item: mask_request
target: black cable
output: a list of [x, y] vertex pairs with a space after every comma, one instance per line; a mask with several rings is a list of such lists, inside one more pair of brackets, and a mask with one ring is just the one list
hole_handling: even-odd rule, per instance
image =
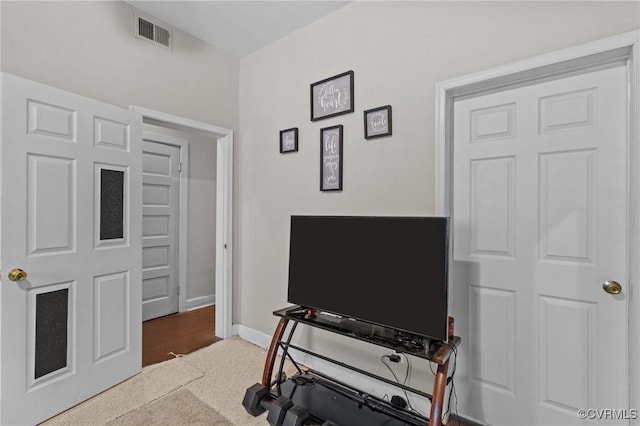
[[[404, 385], [406, 385], [409, 377], [412, 375], [412, 364], [411, 360], [407, 354], [403, 353], [400, 355], [403, 355], [407, 363], [407, 368], [405, 374]], [[405, 391], [405, 395], [407, 399], [407, 403], [410, 410], [417, 413], [418, 411], [413, 408], [409, 399], [409, 396], [408, 396]]]
[[451, 387], [448, 399], [447, 407], [447, 411], [442, 414], [443, 419], [448, 414], [452, 413], [451, 400], [453, 395], [455, 394], [456, 401], [455, 404], [455, 413], [459, 424], [459, 419], [457, 407], [458, 399], [457, 394], [455, 391], [454, 376], [456, 371], [457, 363], [457, 349], [455, 346], [451, 346], [454, 357], [451, 375], [447, 379], [447, 385], [450, 381]]
[[455, 385], [453, 381], [453, 374], [455, 374], [455, 369], [457, 361], [457, 348], [453, 346], [453, 351], [455, 356], [454, 363], [454, 367], [452, 375], [452, 390], [454, 394], [455, 398], [455, 409], [456, 417], [458, 421], [458, 426], [460, 426], [460, 418], [458, 410], [458, 401], [457, 393], [455, 389]]
[[[419, 415], [423, 416], [423, 414], [413, 408], [407, 392], [405, 389], [402, 389], [403, 393], [404, 393], [408, 408], [408, 411], [412, 412]], [[385, 362], [385, 358], [389, 358], [389, 355], [383, 355], [380, 359], [383, 364], [387, 367], [393, 376], [397, 383], [401, 383], [397, 376], [391, 367]], [[407, 359], [407, 369], [405, 375], [405, 381], [401, 384], [406, 385], [409, 376], [410, 366], [410, 362], [405, 354], [403, 354]]]

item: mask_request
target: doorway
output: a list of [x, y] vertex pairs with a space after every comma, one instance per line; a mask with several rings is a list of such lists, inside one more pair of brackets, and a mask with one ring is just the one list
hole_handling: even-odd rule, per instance
[[[215, 193], [208, 195], [209, 199], [213, 198], [215, 213], [207, 226], [214, 229], [215, 241], [208, 241], [214, 245], [214, 252], [206, 260], [207, 264], [216, 266], [209, 274], [214, 274], [214, 289], [213, 297], [203, 296], [187, 297], [190, 285], [186, 285], [187, 291], [180, 293], [179, 310], [181, 312], [201, 306], [215, 304], [215, 336], [223, 339], [232, 336], [232, 300], [231, 296], [232, 268], [232, 178], [233, 133], [231, 130], [135, 106], [130, 108], [143, 116], [143, 122], [148, 126], [157, 126], [173, 132], [190, 132], [208, 138], [216, 156], [208, 168], [215, 173]], [[187, 226], [186, 221], [181, 221], [180, 243], [183, 247], [187, 246]], [[180, 269], [180, 281], [190, 283], [186, 266]], [[180, 250], [179, 264], [187, 265], [188, 250]], [[181, 194], [188, 194], [192, 191], [183, 185], [181, 189]], [[188, 227], [195, 231], [199, 229], [191, 224]], [[194, 153], [190, 152], [190, 157], [194, 158]], [[191, 252], [199, 252], [195, 249]], [[193, 162], [189, 165], [193, 167]]]

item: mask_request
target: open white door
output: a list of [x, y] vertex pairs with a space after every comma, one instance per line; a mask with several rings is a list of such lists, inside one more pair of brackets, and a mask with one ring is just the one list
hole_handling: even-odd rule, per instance
[[[1, 250], [2, 284], [0, 288], [0, 374], [1, 388], [0, 423], [10, 425], [36, 424], [136, 374], [141, 368], [141, 119], [138, 114], [7, 74], [2, 74], [1, 207]], [[27, 273], [22, 282], [16, 267]]]

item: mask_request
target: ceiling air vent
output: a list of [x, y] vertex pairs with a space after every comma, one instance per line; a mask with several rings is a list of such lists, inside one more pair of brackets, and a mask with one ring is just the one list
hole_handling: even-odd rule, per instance
[[172, 32], [167, 25], [154, 19], [136, 14], [135, 19], [135, 27], [134, 29], [136, 37], [142, 39], [147, 40], [170, 50], [172, 49]]

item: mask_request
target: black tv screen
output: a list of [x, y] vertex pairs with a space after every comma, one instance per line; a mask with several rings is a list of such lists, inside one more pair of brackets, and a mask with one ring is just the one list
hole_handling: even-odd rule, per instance
[[448, 217], [377, 217], [355, 216], [291, 216], [288, 299], [290, 303], [364, 321], [429, 338], [447, 340], [448, 288]]

